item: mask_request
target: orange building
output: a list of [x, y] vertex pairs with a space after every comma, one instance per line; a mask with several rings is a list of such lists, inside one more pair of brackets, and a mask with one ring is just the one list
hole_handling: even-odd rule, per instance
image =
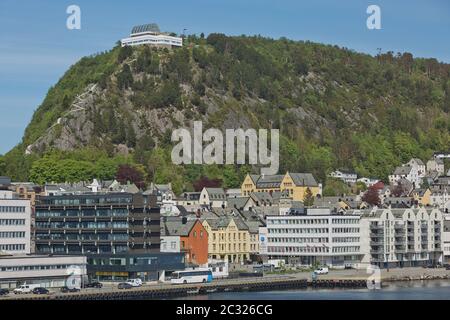
[[198, 220], [188, 220], [185, 218], [179, 219], [181, 218], [170, 219], [170, 218], [165, 221], [161, 231], [162, 237], [179, 237], [180, 248], [180, 252], [185, 252], [186, 256], [186, 262], [197, 265], [203, 265], [208, 263], [208, 234], [202, 223]]

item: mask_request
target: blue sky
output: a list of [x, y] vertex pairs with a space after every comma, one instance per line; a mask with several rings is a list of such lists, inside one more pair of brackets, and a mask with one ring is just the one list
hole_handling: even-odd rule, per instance
[[[121, 38], [128, 35], [133, 25], [156, 22], [162, 30], [181, 33], [185, 27], [189, 34], [219, 32], [231, 35], [256, 34], [277, 38], [283, 36], [297, 40], [308, 40], [347, 47], [359, 51], [375, 54], [380, 47], [384, 51], [407, 51], [421, 57], [435, 57], [439, 60], [450, 63], [450, 1], [444, 0], [369, 0], [318, 0], [312, 1], [284, 0], [166, 0], [162, 1], [138, 0], [119, 1], [95, 0], [0, 0], [0, 154], [7, 152], [21, 140], [25, 128], [50, 87], [55, 84], [68, 68], [83, 56], [110, 49]], [[373, 3], [381, 7], [382, 30], [368, 30], [366, 26], [366, 8]], [[68, 30], [66, 26], [66, 9], [71, 3], [81, 7], [82, 30]]]

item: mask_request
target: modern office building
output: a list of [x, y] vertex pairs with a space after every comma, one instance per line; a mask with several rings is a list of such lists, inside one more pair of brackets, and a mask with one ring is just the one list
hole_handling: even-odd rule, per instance
[[122, 47], [126, 46], [149, 45], [161, 47], [183, 47], [183, 40], [182, 38], [170, 35], [171, 34], [161, 32], [157, 24], [150, 24], [135, 26], [132, 30], [130, 37], [121, 40]]
[[22, 199], [14, 198], [12, 191], [1, 188], [4, 190], [0, 190], [0, 254], [31, 254], [31, 223], [32, 213], [31, 204], [29, 199]]
[[358, 268], [363, 256], [361, 249], [360, 216], [348, 216], [332, 214], [323, 210], [310, 210], [301, 215], [267, 216], [267, 232], [264, 237], [267, 243], [264, 247], [265, 254], [267, 254], [269, 259], [277, 259], [284, 258], [287, 263], [297, 265], [311, 266], [316, 264], [327, 265], [331, 267], [345, 267], [346, 263]]
[[0, 256], [0, 288], [4, 288], [13, 289], [23, 284], [37, 284], [41, 287], [45, 287], [49, 288], [66, 286], [67, 281], [69, 277], [74, 275], [80, 277], [80, 281], [86, 280], [87, 271], [87, 259], [83, 256], [63, 256], [29, 255], [13, 255], [9, 256]]
[[179, 268], [184, 262], [183, 253], [160, 255], [160, 209], [156, 203], [156, 196], [139, 193], [84, 193], [84, 194], [41, 196], [36, 199], [36, 252], [40, 254], [69, 255], [86, 255], [88, 259], [88, 273], [90, 278], [101, 280], [120, 280], [138, 274], [142, 274], [145, 280], [154, 277], [157, 269], [169, 265], [172, 260], [177, 262], [169, 269]]
[[114, 254], [128, 252], [159, 252], [160, 232], [160, 216], [159, 209], [155, 204], [153, 196], [145, 196], [141, 194], [121, 193], [108, 193], [100, 194], [87, 194], [51, 196], [40, 196], [36, 201], [36, 252], [43, 254]]
[[394, 267], [421, 266], [429, 264], [443, 263], [444, 258], [442, 237], [443, 233], [444, 217], [442, 212], [438, 209], [413, 208], [393, 209], [375, 209], [369, 210], [350, 210], [341, 215], [331, 214], [320, 214], [307, 210], [305, 214], [298, 216], [273, 216], [267, 217], [267, 255], [271, 258], [284, 258], [287, 263], [303, 265], [325, 264], [332, 267], [344, 267], [348, 265], [358, 268], [364, 268], [370, 265], [376, 265], [383, 268]]

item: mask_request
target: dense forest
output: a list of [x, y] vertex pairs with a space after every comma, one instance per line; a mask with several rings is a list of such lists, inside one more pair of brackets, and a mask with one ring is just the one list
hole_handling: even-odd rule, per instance
[[[436, 151], [447, 150], [450, 144], [450, 66], [433, 59], [414, 58], [410, 53], [381, 52], [375, 57], [335, 46], [284, 39], [275, 40], [258, 36], [229, 37], [222, 34], [210, 34], [206, 39], [203, 35], [186, 37], [184, 48], [170, 50], [145, 46], [120, 48], [119, 44], [110, 51], [83, 58], [68, 70], [55, 86], [50, 89], [47, 96], [35, 113], [20, 144], [0, 158], [0, 174], [10, 176], [15, 180], [68, 182], [93, 178], [108, 179], [114, 178], [120, 165], [126, 164], [142, 173], [145, 182], [172, 183], [176, 191], [191, 190], [199, 179], [219, 181], [226, 187], [238, 187], [247, 172], [257, 172], [259, 168], [248, 166], [174, 166], [170, 160], [172, 130], [182, 126], [189, 127], [193, 120], [203, 120], [205, 127], [226, 128], [279, 128], [281, 133], [280, 172], [312, 172], [317, 179], [331, 187], [336, 183], [326, 179], [327, 174], [337, 168], [354, 169], [360, 176], [375, 177], [385, 180], [394, 167], [414, 157], [426, 160]], [[97, 85], [95, 92], [88, 92], [90, 100], [84, 101], [82, 116], [74, 109], [74, 102], [92, 83]]]

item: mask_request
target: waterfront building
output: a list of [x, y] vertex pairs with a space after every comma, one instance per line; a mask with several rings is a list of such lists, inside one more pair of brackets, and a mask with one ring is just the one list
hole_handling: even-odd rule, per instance
[[175, 47], [183, 47], [183, 39], [170, 34], [161, 32], [157, 24], [151, 23], [152, 24], [141, 25], [133, 27], [131, 32], [130, 37], [122, 39], [121, 42], [122, 47], [127, 46], [149, 45], [159, 47], [166, 47], [170, 48]]
[[240, 218], [229, 216], [220, 216], [222, 217], [205, 219], [201, 222], [208, 233], [208, 254], [210, 259], [220, 260], [235, 263], [239, 263], [244, 262], [250, 259], [250, 237], [249, 228]]
[[158, 252], [152, 253], [137, 253], [132, 251], [112, 255], [108, 254], [87, 255], [87, 273], [91, 280], [98, 281], [123, 281], [127, 279], [141, 278], [144, 281], [153, 281], [164, 280], [166, 273], [185, 269], [185, 257], [183, 253], [162, 253]]
[[322, 194], [322, 187], [320, 183], [319, 185], [311, 173], [290, 173], [288, 172], [284, 175], [252, 175], [248, 174], [245, 178], [241, 186], [241, 190], [242, 196], [248, 196], [252, 193], [259, 192], [265, 192], [272, 193], [276, 192], [287, 193], [294, 201], [303, 201], [307, 191], [309, 189], [314, 197]]
[[[178, 252], [183, 252], [185, 255], [185, 259], [186, 263], [197, 265], [206, 265], [208, 262], [208, 234], [206, 230], [199, 219], [189, 220], [185, 217], [178, 217], [176, 218], [163, 218], [161, 224], [161, 252], [174, 252], [173, 246], [180, 248]], [[170, 250], [168, 245], [170, 242]]]
[[408, 208], [404, 209], [375, 209], [363, 212], [355, 211], [354, 213], [361, 215], [361, 233], [366, 235], [362, 248], [366, 259], [362, 262], [375, 264], [381, 267], [393, 267], [422, 266], [431, 263], [435, 263], [442, 262], [443, 258], [442, 239], [444, 219], [443, 213], [437, 208], [432, 209], [418, 208]]
[[443, 236], [442, 235], [443, 241], [444, 262], [444, 264], [450, 264], [450, 215], [445, 213], [444, 217], [444, 221]]
[[[143, 264], [135, 266], [127, 260], [136, 258], [143, 260], [166, 259], [160, 254], [160, 209], [156, 203], [156, 197], [152, 195], [146, 196], [140, 193], [87, 193], [83, 194], [68, 194], [52, 196], [41, 196], [36, 199], [36, 252], [43, 254], [68, 255], [86, 255], [88, 259], [88, 273], [91, 278], [102, 280], [122, 280], [141, 272], [145, 279], [154, 278], [157, 266], [147, 266]], [[185, 259], [182, 253], [173, 253], [174, 259]], [[92, 267], [90, 263], [99, 263]]]
[[348, 265], [358, 268], [364, 268], [371, 264], [377, 265], [383, 268], [392, 267], [422, 266], [431, 263], [438, 263], [443, 261], [442, 237], [443, 229], [443, 213], [438, 209], [413, 208], [395, 209], [388, 208], [384, 209], [375, 208], [371, 210], [349, 210], [344, 214], [322, 213], [308, 209], [304, 215], [296, 216], [277, 216], [267, 217], [267, 255], [271, 258], [277, 259], [282, 258], [288, 263], [302, 265], [326, 264], [332, 267], [344, 267]]
[[9, 185], [5, 183], [0, 189], [0, 254], [11, 254], [15, 255], [24, 254], [29, 254], [32, 252], [31, 245], [31, 238], [32, 228], [31, 224], [32, 216], [31, 201], [28, 199], [21, 199], [13, 197], [13, 192], [7, 189]]
[[350, 216], [339, 214], [332, 214], [329, 209], [307, 209], [306, 213], [302, 215], [270, 216], [266, 217], [267, 223], [267, 230], [266, 237], [262, 236], [263, 241], [267, 240], [267, 245], [264, 246], [264, 251], [266, 251], [269, 259], [278, 259], [283, 258], [287, 263], [295, 265], [310, 266], [318, 264], [339, 268], [348, 264], [358, 268], [363, 256], [361, 249], [360, 219], [358, 215]]
[[87, 271], [87, 259], [85, 256], [31, 255], [13, 255], [11, 256], [0, 256], [0, 288], [13, 289], [23, 284], [35, 284], [41, 287], [52, 288], [62, 287], [66, 286], [66, 281], [72, 273], [80, 277], [80, 281], [86, 281]]

